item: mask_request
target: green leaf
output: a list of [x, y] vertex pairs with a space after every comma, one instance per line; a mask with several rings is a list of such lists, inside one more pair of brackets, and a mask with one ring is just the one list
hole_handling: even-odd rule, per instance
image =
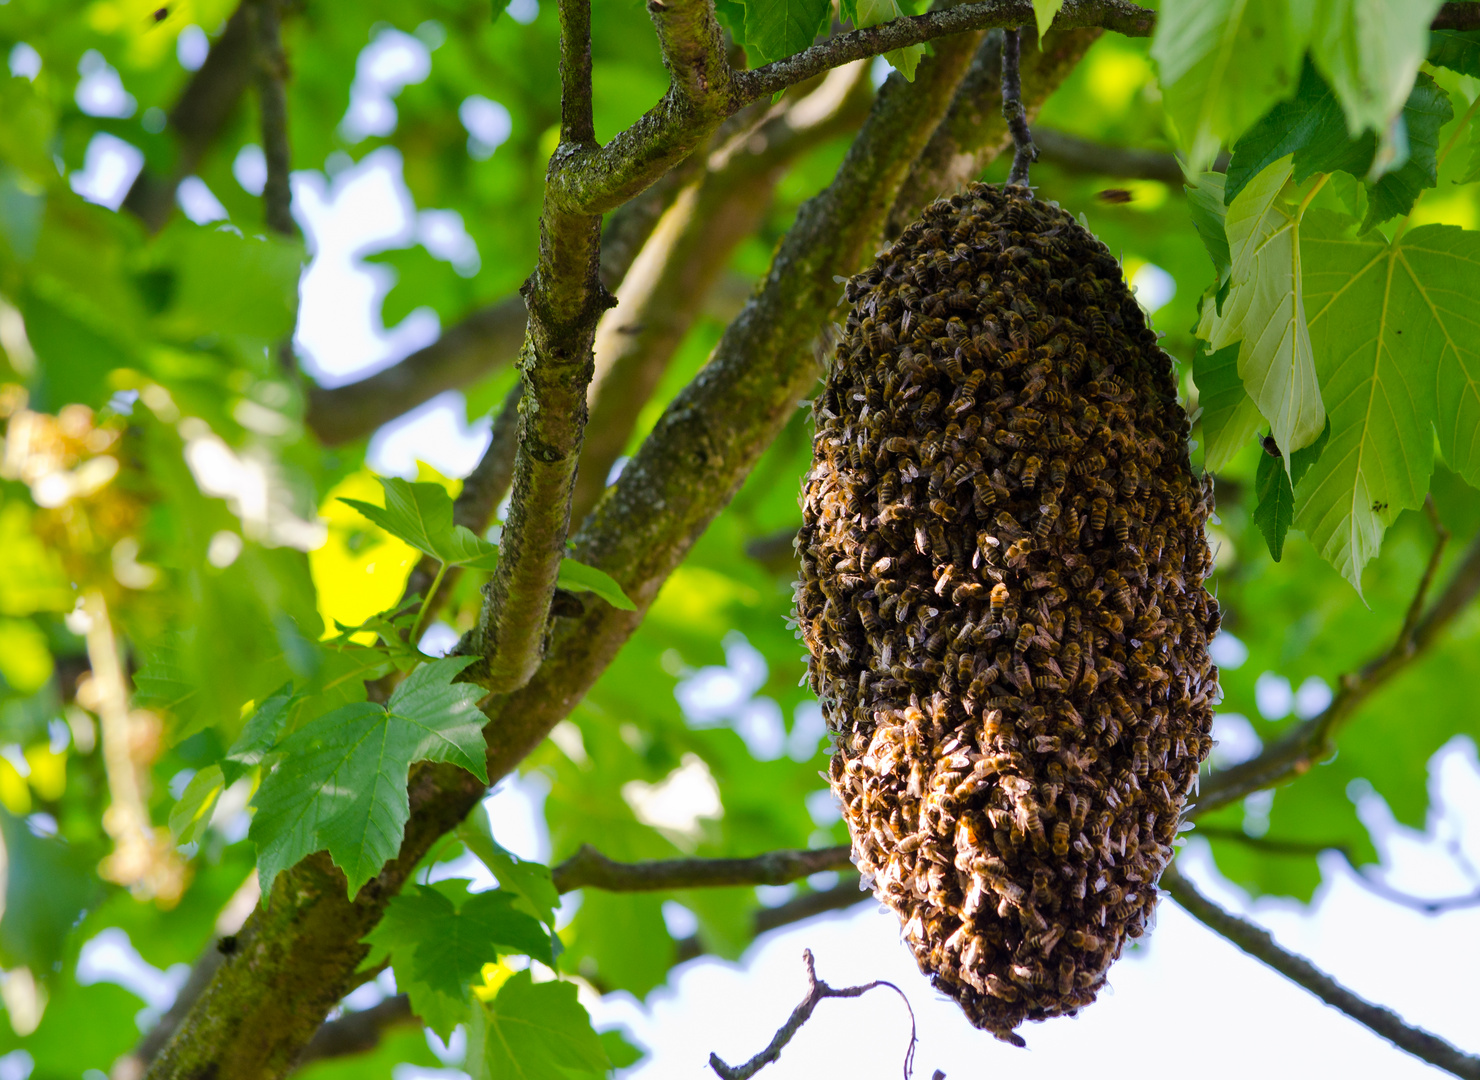
[[[1226, 196], [1231, 202], [1253, 177], [1289, 153], [1293, 155], [1293, 178], [1298, 185], [1314, 174], [1343, 171], [1365, 181], [1373, 171], [1379, 142], [1371, 131], [1353, 138], [1348, 134], [1338, 99], [1311, 65], [1306, 66], [1296, 96], [1277, 105], [1236, 144], [1229, 167]], [[1402, 160], [1387, 161], [1385, 173], [1374, 183], [1368, 183], [1369, 207], [1363, 231], [1395, 215], [1410, 211], [1420, 191], [1436, 185], [1439, 129], [1454, 116], [1446, 94], [1427, 74], [1419, 74], [1403, 108], [1400, 121], [1406, 148]]]
[[438, 483], [411, 482], [398, 478], [377, 477], [385, 491], [385, 507], [379, 507], [361, 500], [341, 499], [377, 525], [426, 554], [449, 565], [489, 570], [497, 563], [497, 546], [483, 539], [464, 526], [454, 524], [454, 503], [444, 487]]
[[1279, 455], [1264, 454], [1260, 457], [1256, 472], [1255, 486], [1257, 503], [1252, 519], [1260, 530], [1275, 562], [1281, 561], [1285, 537], [1293, 521], [1294, 509], [1293, 484], [1298, 484], [1303, 476], [1319, 457], [1329, 437], [1330, 425], [1328, 418], [1327, 426], [1315, 443], [1294, 453], [1288, 471], [1284, 468]]
[[1064, 0], [1033, 0], [1033, 7], [1040, 45], [1044, 36], [1048, 31], [1054, 19], [1062, 8]]
[[1426, 74], [1420, 73], [1401, 115], [1407, 132], [1408, 159], [1399, 167], [1387, 172], [1369, 188], [1369, 208], [1360, 230], [1366, 231], [1383, 221], [1410, 211], [1422, 191], [1436, 186], [1438, 169], [1437, 159], [1440, 129], [1453, 118], [1453, 107], [1446, 93]]
[[1202, 411], [1201, 422], [1203, 431], [1205, 467], [1212, 472], [1222, 470], [1256, 433], [1261, 421], [1258, 408], [1245, 389], [1237, 369], [1239, 346], [1235, 344], [1213, 352], [1199, 348], [1194, 357], [1194, 381], [1199, 391], [1198, 402]]
[[410, 995], [414, 1012], [446, 1040], [455, 1026], [467, 1017], [469, 984], [477, 979], [483, 966], [511, 953], [528, 955], [550, 966], [553, 962], [551, 937], [535, 918], [515, 908], [516, 895], [499, 890], [467, 894], [467, 880], [440, 881], [435, 887], [416, 885], [391, 900], [384, 919], [363, 939], [374, 946], [369, 963], [390, 954], [399, 982]]
[[561, 981], [535, 983], [527, 969], [509, 977], [492, 1001], [474, 1009], [474, 1021], [469, 1040], [468, 1060], [476, 1061], [490, 1080], [571, 1080], [572, 1074], [604, 1076], [611, 1064], [601, 1040], [591, 1026], [589, 1015], [579, 1003], [575, 984]]
[[491, 5], [491, 21], [497, 21], [502, 13], [506, 10], [511, 0], [492, 0]]
[[415, 483], [394, 477], [377, 477], [385, 492], [385, 504], [383, 508], [357, 499], [340, 499], [388, 532], [428, 555], [446, 561], [442, 554], [453, 537], [453, 501], [441, 484], [420, 482]]
[[[150, 267], [169, 276], [168, 304], [157, 317], [161, 331], [175, 338], [190, 340], [205, 334], [229, 335], [261, 342], [275, 341], [293, 330], [298, 300], [298, 280], [305, 261], [302, 241], [244, 236], [234, 230], [213, 225], [198, 226], [179, 216], [154, 241]], [[230, 288], [222, 288], [222, 275], [229, 277]]]
[[1377, 553], [1385, 527], [1403, 509], [1421, 505], [1433, 464], [1435, 427], [1441, 449], [1467, 480], [1480, 475], [1480, 455], [1475, 448], [1477, 381], [1480, 371], [1471, 329], [1480, 319], [1480, 236], [1448, 226], [1423, 226], [1390, 244], [1376, 233], [1353, 239], [1345, 234], [1343, 219], [1323, 212], [1313, 213], [1307, 230], [1305, 275], [1312, 341], [1322, 385], [1333, 406], [1331, 443], [1296, 490], [1296, 524], [1359, 592], [1362, 567]]
[[225, 786], [222, 769], [219, 764], [212, 764], [197, 772], [191, 779], [170, 812], [168, 821], [170, 830], [179, 844], [191, 843], [201, 838], [210, 822], [215, 805]]
[[1226, 207], [1224, 193], [1226, 176], [1215, 172], [1205, 172], [1198, 176], [1196, 185], [1185, 185], [1190, 215], [1194, 226], [1215, 268], [1220, 284], [1226, 280], [1231, 268], [1231, 256], [1225, 227]]
[[619, 610], [636, 611], [636, 605], [623, 591], [616, 581], [603, 571], [566, 557], [560, 564], [557, 579], [559, 587], [574, 591], [591, 591]]
[[830, 0], [744, 0], [745, 14], [744, 23], [746, 44], [754, 47], [767, 62], [778, 60], [808, 48], [823, 30], [831, 12]]
[[1196, 173], [1209, 167], [1221, 146], [1233, 142], [1272, 105], [1295, 90], [1308, 32], [1308, 0], [1164, 0], [1159, 13], [1150, 53], [1159, 66], [1166, 113], [1188, 158], [1189, 171]]
[[27, 966], [38, 979], [49, 972], [63, 954], [68, 935], [82, 912], [96, 897], [100, 888], [89, 861], [80, 851], [58, 839], [34, 835], [24, 822], [0, 808], [0, 837], [5, 851], [6, 869], [3, 881], [3, 912], [0, 916], [0, 964], [7, 968]]
[[410, 764], [420, 760], [445, 761], [461, 766], [486, 781], [485, 746], [481, 729], [484, 718], [476, 704], [483, 692], [475, 686], [450, 681], [475, 658], [458, 657], [423, 664], [398, 686], [385, 707], [367, 701], [345, 706], [309, 722], [274, 749], [284, 757], [264, 779], [252, 802], [257, 809], [249, 834], [259, 849], [258, 863], [263, 892], [267, 895], [277, 874], [313, 852], [325, 849], [346, 874], [351, 897], [398, 851], [409, 812], [407, 785]]
[[261, 703], [248, 720], [241, 733], [228, 751], [221, 765], [223, 784], [228, 787], [247, 772], [261, 764], [282, 733], [287, 724], [298, 697], [293, 692], [293, 684], [289, 681]]
[[1433, 65], [1446, 68], [1464, 75], [1480, 78], [1480, 34], [1445, 30], [1430, 30], [1428, 62]]
[[553, 929], [555, 922], [555, 911], [560, 902], [549, 868], [543, 864], [523, 860], [498, 844], [492, 833], [487, 813], [478, 807], [459, 828], [457, 834], [470, 851], [486, 865], [496, 878], [500, 887], [520, 895], [538, 918]]
[[1282, 203], [1281, 194], [1292, 172], [1289, 156], [1261, 172], [1229, 206], [1225, 225], [1231, 251], [1230, 292], [1220, 311], [1206, 318], [1209, 344], [1214, 351], [1240, 341], [1238, 371], [1246, 389], [1270, 424], [1277, 442], [1286, 452], [1306, 446], [1319, 436], [1326, 420], [1312, 355], [1302, 294], [1301, 255], [1298, 217]]
[[[853, 24], [858, 29], [890, 21], [910, 14], [895, 0], [839, 0], [839, 19]], [[905, 76], [906, 80], [912, 81], [918, 64], [925, 51], [924, 46], [918, 45], [884, 53], [885, 59]]]
[[1429, 25], [1443, 0], [1317, 0], [1310, 45], [1313, 60], [1341, 104], [1350, 134], [1372, 129], [1382, 137], [1403, 106], [1429, 48]]
[[612, 1028], [599, 1033], [600, 1040], [612, 1066], [617, 1069], [624, 1069], [636, 1064], [645, 1056], [645, 1050], [630, 1042], [622, 1028]]

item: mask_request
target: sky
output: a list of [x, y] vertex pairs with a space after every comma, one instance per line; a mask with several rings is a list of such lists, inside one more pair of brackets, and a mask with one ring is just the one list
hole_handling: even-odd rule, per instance
[[[1025, 1027], [1026, 1050], [1013, 1049], [970, 1027], [954, 1004], [932, 991], [901, 942], [897, 919], [873, 902], [763, 936], [737, 964], [704, 958], [681, 966], [643, 1003], [626, 994], [581, 996], [599, 1027], [621, 1025], [648, 1053], [622, 1080], [682, 1080], [707, 1076], [710, 1051], [735, 1064], [762, 1049], [806, 990], [800, 953], [810, 947], [821, 978], [837, 987], [886, 978], [904, 990], [919, 1023], [915, 1076], [941, 1070], [952, 1080], [1026, 1069], [1036, 1078], [1142, 1078], [1149, 1069], [1188, 1070], [1203, 1080], [1261, 1075], [1407, 1078], [1440, 1075], [1248, 957], [1164, 899], [1154, 932], [1116, 964], [1100, 1000], [1077, 1017]], [[360, 259], [372, 251], [420, 240], [437, 256], [471, 266], [480, 257], [455, 214], [413, 206], [395, 149], [382, 148], [355, 164], [346, 159], [293, 175], [294, 208], [314, 256], [302, 282], [297, 348], [311, 374], [329, 386], [362, 378], [437, 337], [437, 316], [425, 309], [386, 329], [378, 305], [390, 281]], [[1259, 923], [1352, 989], [1474, 1053], [1480, 1050], [1473, 972], [1480, 957], [1480, 906], [1432, 917], [1379, 899], [1332, 853], [1322, 858], [1323, 883], [1312, 905], [1249, 898], [1220, 877], [1195, 830], [1177, 863], [1211, 898]], [[1445, 897], [1475, 890], [1463, 868], [1480, 864], [1480, 767], [1473, 742], [1457, 737], [1430, 762], [1435, 811], [1424, 833], [1396, 825], [1381, 798], [1357, 789], [1351, 793], [1379, 843], [1384, 881], [1409, 893]], [[910, 1020], [898, 997], [878, 989], [861, 999], [825, 1002], [765, 1078], [901, 1076]], [[371, 441], [370, 465], [384, 474], [412, 475], [419, 459], [452, 476], [470, 472], [488, 439], [488, 420], [467, 422], [462, 394], [451, 390], [383, 428]], [[775, 741], [780, 715], [753, 693], [764, 681], [763, 659], [740, 639], [728, 651], [729, 665], [697, 672], [678, 687], [679, 701], [695, 724], [731, 723], [759, 750]], [[394, 92], [426, 75], [427, 41], [389, 30], [363, 53], [345, 129], [372, 134], [394, 126]], [[184, 966], [162, 973], [141, 959], [116, 928], [85, 946], [80, 978], [120, 982], [139, 995], [145, 1024], [167, 1008], [183, 979]], [[487, 802], [500, 841], [526, 858], [549, 859], [549, 841], [539, 813], [544, 790], [538, 776], [505, 781]], [[92, 199], [116, 207], [139, 165], [126, 142], [99, 134], [73, 184]], [[1259, 711], [1268, 716], [1317, 713], [1331, 693], [1319, 680], [1294, 687], [1276, 671], [1259, 678]], [[460, 111], [474, 156], [489, 156], [508, 135], [507, 114], [497, 102], [470, 98]], [[133, 108], [121, 87], [94, 63], [79, 84], [79, 103], [102, 116]], [[1262, 720], [1225, 715], [1217, 729], [1224, 764], [1257, 752]], [[199, 221], [225, 216], [215, 195], [195, 179], [179, 193], [183, 209]], [[1156, 307], [1176, 286], [1165, 272], [1147, 263], [1135, 275], [1141, 301]], [[396, 1080], [459, 1076], [460, 1038], [443, 1048], [449, 1069], [397, 1068]], [[471, 876], [491, 888], [488, 872], [470, 858], [437, 868], [436, 877]], [[248, 190], [261, 190], [261, 162], [248, 151], [237, 161], [237, 180]], [[395, 988], [388, 976], [357, 991], [349, 1006], [365, 1007]], [[26, 1060], [0, 1057], [0, 1080], [25, 1080]], [[1217, 661], [1235, 667], [1247, 651], [1225, 634]], [[694, 917], [675, 903], [666, 911], [675, 934], [687, 933]], [[198, 67], [200, 38], [184, 34], [180, 62]], [[536, 11], [535, 0], [518, 0], [509, 10], [524, 22]], [[28, 55], [12, 53], [11, 68], [32, 63]], [[713, 798], [701, 784], [692, 798]]]

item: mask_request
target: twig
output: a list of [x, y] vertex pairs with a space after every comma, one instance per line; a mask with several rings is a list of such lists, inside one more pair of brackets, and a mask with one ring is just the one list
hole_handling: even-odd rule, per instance
[[1305, 841], [1264, 836], [1260, 837], [1252, 836], [1239, 829], [1221, 826], [1199, 825], [1195, 835], [1234, 842], [1253, 849], [1281, 855], [1314, 856], [1329, 850], [1338, 851], [1349, 864], [1354, 863], [1350, 847], [1344, 843], [1335, 841]]
[[1352, 866], [1353, 877], [1357, 884], [1380, 898], [1429, 916], [1480, 906], [1480, 886], [1470, 893], [1446, 897], [1421, 897], [1399, 890], [1377, 877], [1370, 871]]
[[1480, 29], [1480, 2], [1445, 2], [1431, 23], [1431, 29], [1469, 30]]
[[903, 1073], [906, 1080], [911, 1076], [917, 1037], [915, 1018], [907, 997], [895, 984], [882, 980], [877, 980], [858, 986], [834, 989], [816, 977], [813, 956], [810, 949], [804, 949], [803, 954], [809, 986], [808, 994], [796, 1008], [765, 1049], [744, 1064], [732, 1067], [726, 1064], [715, 1053], [711, 1053], [709, 1063], [714, 1072], [724, 1080], [747, 1080], [761, 1069], [777, 1060], [782, 1050], [810, 1018], [818, 1003], [826, 998], [855, 998], [875, 988], [886, 987], [895, 991], [905, 1003], [911, 1018], [911, 1039], [904, 1060]]
[[1424, 510], [1435, 532], [1435, 542], [1421, 579], [1407, 610], [1395, 649], [1410, 650], [1413, 644], [1413, 634], [1420, 617], [1435, 575], [1450, 538], [1450, 533], [1441, 522], [1431, 495], [1425, 495]]
[[773, 851], [753, 858], [679, 859], [632, 863], [615, 862], [588, 844], [583, 846], [574, 854], [552, 870], [556, 888], [563, 893], [586, 887], [618, 892], [659, 891], [690, 888], [786, 884], [822, 871], [851, 869], [850, 849], [847, 845], [818, 849]]
[[1002, 51], [1002, 74], [1001, 81], [1002, 111], [1014, 144], [1014, 156], [1007, 181], [1007, 185], [1027, 187], [1029, 182], [1029, 168], [1039, 155], [1033, 143], [1021, 97], [1020, 56], [1020, 29], [1013, 28], [1004, 31]]
[[285, 86], [289, 73], [281, 38], [279, 0], [257, 0], [254, 5], [257, 82], [262, 136], [267, 173], [262, 195], [266, 224], [271, 231], [282, 236], [295, 236], [297, 231], [291, 211], [290, 162], [286, 92]]
[[[1335, 734], [1374, 693], [1414, 663], [1480, 592], [1480, 537], [1473, 541], [1442, 591], [1426, 613], [1410, 626], [1408, 617], [1393, 644], [1357, 671], [1344, 676], [1331, 703], [1321, 713], [1299, 725], [1279, 741], [1268, 746], [1251, 760], [1214, 773], [1203, 784], [1195, 807], [1189, 807], [1188, 816], [1196, 817], [1306, 772], [1333, 752]], [[1410, 617], [1420, 610], [1438, 562], [1437, 553], [1431, 556], [1409, 611]], [[1443, 533], [1435, 546], [1442, 546]]]
[[1303, 958], [1285, 951], [1266, 930], [1226, 911], [1209, 900], [1173, 868], [1168, 868], [1160, 883], [1185, 910], [1244, 951], [1403, 1050], [1465, 1080], [1480, 1080], [1480, 1058], [1466, 1053], [1433, 1034], [1405, 1023], [1398, 1015], [1386, 1008], [1370, 1003], [1344, 987]]

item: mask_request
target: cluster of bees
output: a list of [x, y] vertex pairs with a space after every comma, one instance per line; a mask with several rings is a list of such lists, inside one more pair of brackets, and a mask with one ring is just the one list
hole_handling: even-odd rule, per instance
[[855, 860], [881, 899], [897, 912], [920, 966], [980, 1027], [1020, 1046], [1019, 1023], [1074, 1012], [1092, 1001], [1127, 939], [1144, 933], [1198, 767], [1209, 751], [1216, 671], [1205, 650], [1220, 616], [1202, 582], [1213, 566], [1203, 530], [1212, 506], [1211, 478], [1193, 476], [1172, 367], [1106, 247], [1055, 205], [1037, 202], [1025, 189], [978, 186], [933, 206], [845, 290], [852, 310], [815, 412], [814, 464], [804, 484], [796, 617], [810, 655], [810, 676], [836, 740], [830, 776], [850, 827]]

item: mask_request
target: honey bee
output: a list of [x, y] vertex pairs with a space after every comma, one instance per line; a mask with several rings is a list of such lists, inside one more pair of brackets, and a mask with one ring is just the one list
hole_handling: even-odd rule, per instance
[[1036, 487], [1039, 473], [1042, 468], [1042, 459], [1036, 456], [1030, 456], [1025, 460], [1020, 479], [1023, 486], [1030, 489]]
[[1104, 530], [1109, 509], [1109, 505], [1106, 499], [1102, 497], [1096, 497], [1091, 504], [1090, 521], [1090, 528], [1095, 532], [1100, 533]]
[[990, 595], [990, 611], [993, 618], [1000, 620], [1007, 605], [1010, 594], [1006, 584], [999, 582], [992, 589]]

